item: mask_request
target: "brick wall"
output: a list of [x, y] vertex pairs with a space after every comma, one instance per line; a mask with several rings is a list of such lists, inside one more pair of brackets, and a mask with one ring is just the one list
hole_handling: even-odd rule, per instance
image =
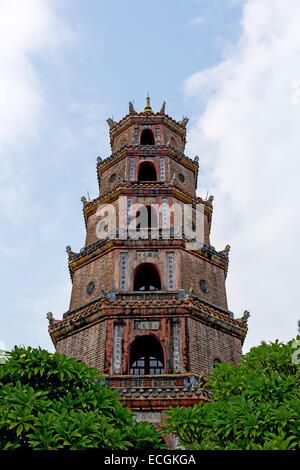
[[[176, 180], [176, 185], [182, 189], [184, 191], [188, 193], [192, 196], [195, 196], [195, 180], [193, 171], [187, 168], [180, 163], [176, 161], [172, 158], [169, 158], [169, 179], [172, 180], [174, 174], [176, 175], [175, 182]], [[184, 176], [185, 179], [184, 182], [181, 182], [177, 175], [180, 173]]]
[[184, 143], [180, 135], [179, 135], [167, 127], [166, 126], [162, 126], [162, 134], [161, 143], [165, 145], [167, 145], [170, 141], [170, 144], [181, 152], [183, 153], [184, 151]]
[[[227, 309], [227, 302], [225, 284], [225, 274], [223, 269], [215, 265], [210, 261], [190, 252], [181, 251], [180, 266], [179, 268], [181, 273], [181, 288], [188, 290], [193, 286], [193, 293], [201, 298], [222, 308]], [[201, 289], [199, 284], [200, 280], [204, 280], [207, 284], [208, 288], [208, 292], [204, 293]]]
[[[104, 285], [105, 290], [113, 290], [113, 285], [114, 271], [115, 265], [113, 257], [113, 252], [108, 252], [96, 259], [95, 259], [88, 263], [79, 267], [74, 273], [73, 278], [73, 284], [70, 305], [71, 310], [86, 304], [101, 295], [101, 287]], [[90, 282], [94, 282], [95, 288], [92, 294], [88, 295], [86, 291], [87, 287]]]
[[94, 367], [100, 370], [104, 370], [105, 354], [106, 328], [106, 322], [105, 320], [78, 331], [77, 331], [69, 336], [58, 341], [56, 347], [56, 351], [61, 354], [65, 354], [66, 356], [71, 357], [86, 363], [89, 367]]
[[222, 362], [230, 362], [236, 365], [240, 359], [242, 350], [241, 340], [223, 331], [208, 325], [194, 318], [187, 318], [187, 346], [189, 353], [189, 371], [191, 372], [208, 374], [209, 371], [212, 367], [214, 359], [218, 359]]
[[[123, 180], [125, 179], [126, 165], [126, 156], [116, 163], [100, 173], [100, 195], [106, 194], [108, 192], [112, 191], [119, 183], [120, 179]], [[114, 181], [110, 182], [110, 178], [115, 174]]]
[[134, 144], [133, 137], [133, 132], [134, 126], [131, 125], [117, 135], [114, 139], [112, 147], [112, 153], [116, 152], [118, 149], [125, 145], [130, 145]]
[[[172, 327], [172, 323], [175, 319], [180, 322], [181, 349], [180, 354], [180, 373], [189, 372], [207, 375], [213, 367], [213, 362], [216, 358], [222, 362], [230, 362], [237, 365], [241, 357], [242, 350], [241, 339], [203, 322], [197, 318], [170, 316], [170, 309], [162, 316], [140, 316], [137, 311], [134, 318], [122, 318], [123, 329], [122, 352], [122, 374], [129, 374], [130, 349], [135, 339], [144, 336], [151, 335], [158, 339], [163, 349], [165, 361], [165, 373], [170, 374], [174, 373]], [[86, 327], [58, 341], [56, 348], [57, 352], [82, 361], [91, 367], [95, 367], [107, 374], [113, 374], [114, 325], [117, 319], [108, 319]], [[143, 330], [135, 328], [135, 320], [153, 321], [161, 323], [158, 330]]]
[[[85, 246], [88, 246], [95, 242], [99, 240], [96, 231], [98, 225], [103, 219], [108, 217], [105, 214], [105, 205], [98, 207], [94, 212], [89, 214], [87, 220], [87, 228], [86, 235]], [[118, 227], [119, 223], [118, 212], [119, 214], [119, 199], [115, 199], [115, 200], [109, 203], [115, 208], [116, 220], [116, 227]], [[101, 211], [103, 207], [103, 212]]]

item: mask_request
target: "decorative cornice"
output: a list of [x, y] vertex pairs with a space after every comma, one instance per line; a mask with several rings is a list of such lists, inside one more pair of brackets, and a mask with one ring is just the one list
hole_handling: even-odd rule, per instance
[[164, 316], [191, 316], [228, 332], [238, 337], [243, 341], [247, 332], [247, 325], [244, 321], [235, 319], [224, 313], [219, 308], [208, 305], [199, 298], [188, 294], [179, 300], [170, 299], [164, 300], [158, 299], [140, 300], [136, 299], [124, 300], [114, 300], [102, 297], [96, 301], [74, 313], [66, 312], [64, 319], [49, 325], [48, 330], [54, 344], [61, 338], [67, 336], [77, 330], [98, 322], [105, 317], [115, 317], [120, 319], [129, 315], [139, 317], [144, 316], [148, 318], [150, 315], [154, 317]]
[[145, 399], [150, 400], [154, 400], [155, 403], [160, 400], [175, 401], [181, 401], [193, 399], [197, 401], [202, 398], [209, 402], [211, 398], [208, 389], [206, 388], [207, 380], [203, 375], [188, 373], [185, 374], [166, 374], [155, 376], [138, 376], [122, 375], [106, 376], [106, 382], [109, 388], [116, 390], [123, 400], [138, 400], [138, 402]]
[[115, 159], [121, 153], [121, 159], [124, 155], [124, 151], [129, 151], [131, 150], [136, 151], [140, 154], [144, 155], [145, 154], [151, 155], [156, 154], [161, 151], [164, 150], [168, 151], [171, 156], [175, 156], [176, 155], [187, 162], [188, 162], [189, 166], [194, 172], [198, 171], [199, 164], [197, 160], [193, 160], [188, 157], [173, 146], [171, 145], [130, 145], [126, 144], [121, 147], [104, 160], [97, 162], [97, 168], [103, 171], [105, 167], [106, 168], [108, 163]]
[[108, 238], [103, 240], [99, 240], [81, 249], [79, 253], [69, 252], [68, 261], [71, 279], [73, 279], [73, 275], [74, 271], [91, 260], [114, 248], [119, 249], [121, 243], [122, 249], [135, 249], [140, 248], [141, 241], [145, 249], [148, 245], [153, 248], [157, 247], [161, 249], [171, 248], [182, 248], [197, 256], [200, 256], [211, 261], [224, 269], [225, 275], [227, 274], [229, 258], [228, 257], [228, 253], [223, 251], [219, 252], [212, 246], [202, 244], [198, 246], [183, 236], [180, 238], [175, 238], [173, 229], [170, 232], [170, 238], [165, 238], [160, 230], [158, 234], [158, 238], [151, 238], [151, 236], [147, 239], [136, 239], [130, 238], [126, 239], [116, 238]]
[[88, 215], [94, 212], [100, 204], [106, 204], [115, 200], [122, 194], [127, 195], [136, 193], [142, 190], [144, 195], [147, 196], [147, 192], [154, 189], [157, 191], [157, 195], [162, 195], [164, 194], [176, 197], [183, 202], [195, 205], [198, 204], [203, 204], [205, 207], [205, 213], [211, 218], [213, 208], [210, 200], [204, 200], [198, 196], [193, 196], [182, 188], [176, 181], [171, 183], [170, 181], [142, 182], [136, 181], [119, 181], [113, 189], [113, 191], [107, 191], [91, 201], [84, 200], [83, 208], [85, 219], [87, 220]]

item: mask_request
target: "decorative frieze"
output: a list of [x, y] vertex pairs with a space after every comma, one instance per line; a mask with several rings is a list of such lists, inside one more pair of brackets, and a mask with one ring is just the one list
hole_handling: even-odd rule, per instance
[[167, 289], [173, 290], [174, 288], [175, 290], [175, 280], [174, 265], [174, 261], [175, 253], [173, 252], [169, 252], [166, 254], [166, 258], [167, 270], [166, 268], [167, 274]]
[[172, 357], [173, 363], [173, 373], [179, 373], [181, 368], [181, 352], [180, 331], [180, 322], [174, 322], [172, 326], [172, 339], [173, 353]]
[[123, 290], [127, 288], [128, 288], [128, 252], [122, 252], [124, 253], [120, 253], [120, 258], [119, 277], [119, 288]]
[[135, 329], [150, 330], [158, 330], [160, 327], [160, 322], [158, 321], [135, 321]]
[[156, 144], [159, 145], [160, 143], [160, 128], [158, 128], [160, 127], [156, 128]]
[[140, 197], [139, 198], [138, 196], [137, 201], [141, 203], [152, 202], [156, 202], [156, 197], [144, 196]]
[[164, 228], [168, 229], [169, 227], [169, 211], [168, 198], [162, 198], [162, 204], [161, 208], [162, 218], [162, 227], [164, 230]]
[[123, 325], [119, 323], [118, 323], [114, 325], [114, 333], [113, 354], [113, 359], [112, 363], [113, 373], [116, 374], [122, 374], [122, 353], [123, 331]]
[[165, 181], [165, 157], [160, 157], [160, 181]]
[[146, 260], [146, 258], [154, 258], [152, 257], [158, 258], [158, 250], [149, 250], [145, 251], [136, 251], [136, 258], [142, 260]]
[[127, 226], [129, 227], [131, 220], [131, 207], [133, 202], [131, 197], [127, 197], [127, 207], [126, 211], [127, 217]]
[[144, 156], [139, 156], [139, 160], [155, 160], [156, 158], [156, 156], [154, 155], [142, 155]]
[[130, 181], [134, 181], [135, 177], [135, 159], [134, 157], [130, 157], [129, 166], [129, 179]]

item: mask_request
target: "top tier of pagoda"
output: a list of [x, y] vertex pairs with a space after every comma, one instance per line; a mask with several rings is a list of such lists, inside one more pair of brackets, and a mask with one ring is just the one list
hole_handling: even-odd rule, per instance
[[184, 117], [182, 121], [176, 121], [165, 113], [165, 101], [159, 112], [154, 113], [150, 105], [150, 99], [148, 95], [146, 101], [146, 105], [143, 111], [139, 113], [135, 110], [132, 102], [129, 102], [129, 113], [118, 122], [114, 122], [111, 118], [107, 119], [110, 130], [110, 142], [113, 153], [125, 145], [170, 145], [183, 153], [186, 141], [186, 126], [189, 118]]
[[[130, 101], [129, 106], [129, 113], [117, 123], [110, 118], [108, 120], [112, 153], [108, 158], [104, 159], [98, 156], [97, 173], [99, 185], [99, 195], [101, 199], [123, 185], [129, 184], [132, 188], [137, 184], [142, 192], [147, 189], [146, 184], [157, 189], [170, 187], [177, 188], [190, 197], [195, 198], [197, 185], [198, 171], [198, 157], [191, 159], [184, 154], [184, 149], [186, 141], [186, 126], [189, 119], [185, 117], [179, 122], [165, 114], [165, 101], [159, 112], [154, 113], [150, 105], [150, 98], [147, 96], [146, 105], [143, 111], [138, 114]], [[143, 183], [143, 189], [139, 186]]]

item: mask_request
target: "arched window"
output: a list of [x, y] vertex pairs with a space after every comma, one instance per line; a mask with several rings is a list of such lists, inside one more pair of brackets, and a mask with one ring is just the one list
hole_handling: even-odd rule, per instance
[[134, 276], [133, 278], [134, 282], [133, 289], [135, 291], [146, 291], [161, 290], [161, 283], [159, 274], [157, 269], [154, 264], [150, 263], [143, 263], [136, 268], [134, 272]]
[[154, 209], [150, 206], [144, 206], [141, 210], [136, 213], [137, 223], [136, 227], [137, 231], [143, 229], [147, 229], [158, 228], [158, 223], [155, 209]]
[[131, 346], [130, 359], [129, 369], [129, 373], [133, 375], [157, 375], [165, 373], [164, 364], [164, 355], [162, 347], [159, 341], [153, 336], [148, 335], [144, 335], [135, 339]]
[[149, 129], [144, 129], [141, 135], [141, 142], [140, 140], [141, 145], [154, 145], [154, 137], [153, 132]]
[[148, 161], [147, 161], [140, 163], [138, 174], [138, 181], [157, 181], [157, 175], [155, 167], [153, 163]]

